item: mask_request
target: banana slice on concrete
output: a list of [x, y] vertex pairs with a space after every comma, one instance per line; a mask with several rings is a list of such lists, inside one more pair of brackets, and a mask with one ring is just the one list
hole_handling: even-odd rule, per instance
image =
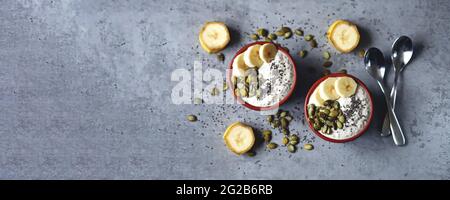
[[320, 97], [325, 101], [328, 100], [335, 100], [339, 98], [339, 96], [336, 92], [335, 86], [335, 82], [337, 78], [331, 77], [329, 78], [328, 78], [321, 83], [318, 88]]
[[261, 46], [262, 45], [257, 44], [256, 45], [250, 46], [244, 53], [244, 58], [245, 64], [249, 67], [260, 67], [263, 63], [263, 62], [260, 58], [259, 54]]
[[211, 53], [215, 53], [220, 51], [226, 47], [230, 40], [230, 35], [227, 26], [222, 22], [208, 22], [204, 24], [204, 25], [201, 29], [199, 35], [199, 40], [202, 47], [206, 52]]
[[330, 26], [327, 32], [327, 37], [330, 43], [339, 51], [343, 53], [348, 53], [355, 49], [358, 46], [360, 38], [360, 35], [356, 25], [348, 21], [342, 20], [337, 20]]
[[236, 122], [232, 124], [231, 124], [226, 130], [223, 137], [226, 145], [231, 151], [238, 155], [244, 154], [245, 153], [250, 150], [253, 146], [255, 141], [255, 138], [252, 127], [249, 126], [240, 122]]
[[261, 59], [262, 60], [266, 63], [270, 63], [275, 57], [278, 51], [277, 47], [273, 44], [271, 43], [267, 43], [263, 45], [262, 45], [259, 52], [259, 55]]
[[349, 77], [341, 77], [337, 78], [334, 84], [335, 90], [336, 88], [336, 93], [341, 97], [349, 97], [355, 94], [357, 87], [358, 86], [356, 82], [353, 78]]

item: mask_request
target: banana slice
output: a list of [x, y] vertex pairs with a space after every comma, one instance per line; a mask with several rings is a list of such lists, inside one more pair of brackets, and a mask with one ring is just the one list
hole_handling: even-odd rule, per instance
[[253, 146], [255, 141], [255, 137], [253, 131], [253, 129], [249, 126], [240, 122], [236, 122], [232, 124], [226, 129], [226, 130], [223, 137], [225, 142], [225, 143], [230, 150], [238, 155], [244, 154], [245, 153], [250, 150]]
[[340, 77], [335, 81], [334, 85], [337, 94], [341, 97], [349, 97], [355, 94], [357, 87], [358, 86], [356, 82], [353, 78], [347, 77]]
[[277, 53], [278, 49], [277, 48], [274, 44], [270, 43], [265, 43], [267, 44], [262, 45], [259, 52], [259, 55], [261, 59], [262, 60], [266, 63], [270, 63], [275, 57]]
[[343, 53], [347, 53], [352, 51], [352, 50], [356, 48], [359, 43], [360, 37], [359, 30], [358, 32], [357, 26], [348, 21], [342, 20], [337, 20], [330, 26], [327, 32], [327, 37], [330, 43], [339, 51]]
[[242, 53], [237, 56], [236, 57], [233, 62], [233, 75], [236, 76], [241, 77], [245, 76], [245, 73], [248, 68], [246, 64], [245, 63], [244, 58], [244, 54]]
[[339, 98], [339, 95], [337, 95], [335, 87], [335, 82], [337, 78], [331, 77], [332, 78], [328, 78], [325, 80], [318, 86], [320, 98], [321, 97], [324, 101], [329, 100], [335, 100]]
[[309, 103], [312, 104], [316, 105], [317, 106], [323, 106], [324, 101], [320, 96], [318, 91], [317, 89], [315, 90], [314, 91], [311, 96], [310, 99]]
[[261, 46], [262, 45], [257, 44], [256, 45], [250, 46], [244, 53], [244, 58], [245, 64], [249, 67], [260, 67], [263, 63], [263, 62], [260, 58], [259, 53]]
[[204, 25], [201, 29], [199, 35], [199, 40], [202, 47], [206, 52], [211, 53], [215, 53], [220, 51], [226, 47], [230, 40], [230, 35], [227, 26], [222, 22], [208, 22], [204, 24]]

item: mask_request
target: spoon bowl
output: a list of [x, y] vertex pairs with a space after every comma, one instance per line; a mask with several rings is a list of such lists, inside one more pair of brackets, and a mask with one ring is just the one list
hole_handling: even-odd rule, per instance
[[401, 72], [410, 61], [413, 55], [413, 45], [412, 41], [409, 37], [405, 36], [400, 36], [402, 37], [397, 38], [393, 44], [392, 49], [392, 53], [391, 58], [394, 66], [394, 70], [397, 72]]
[[385, 62], [383, 54], [379, 49], [375, 48], [371, 48], [366, 51], [364, 58], [364, 62], [366, 67], [366, 71], [374, 78], [378, 81], [383, 81], [383, 78], [385, 74], [386, 69], [385, 66]]

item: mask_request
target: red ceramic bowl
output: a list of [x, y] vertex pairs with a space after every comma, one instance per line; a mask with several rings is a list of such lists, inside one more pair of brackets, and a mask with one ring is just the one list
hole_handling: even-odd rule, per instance
[[[338, 143], [342, 143], [352, 141], [361, 136], [369, 127], [373, 117], [373, 101], [372, 96], [370, 92], [362, 81], [351, 75], [343, 73], [334, 73], [323, 77], [315, 82], [309, 90], [306, 97], [304, 108], [305, 117], [308, 122], [310, 128], [316, 135], [325, 140], [331, 142]], [[353, 137], [345, 139], [335, 139], [329, 138], [325, 136], [318, 131], [316, 131], [313, 127], [313, 125], [309, 120], [307, 109], [307, 104], [308, 106], [310, 97], [314, 91], [319, 85], [323, 81], [328, 78], [331, 77], [342, 77], [345, 76], [353, 78], [367, 93], [369, 97], [370, 107], [370, 114], [367, 122], [365, 126], [356, 134]]]
[[246, 45], [239, 50], [234, 56], [229, 65], [227, 76], [227, 81], [230, 86], [231, 84], [232, 92], [232, 93], [235, 99], [241, 104], [250, 109], [258, 111], [267, 110], [271, 110], [277, 108], [286, 102], [292, 94], [295, 88], [297, 75], [296, 74], [296, 65], [294, 61], [288, 51], [284, 48], [276, 44], [275, 44], [278, 48], [278, 50], [285, 54], [287, 56], [293, 67], [293, 81], [290, 89], [288, 93], [279, 103], [272, 106], [262, 107], [255, 106], [248, 103], [244, 101], [239, 97], [236, 96], [234, 92], [234, 86], [231, 81], [233, 65], [234, 60], [236, 56], [242, 53], [247, 50], [250, 46], [258, 44], [263, 45], [261, 44], [271, 43], [269, 42], [263, 42], [259, 41], [261, 42], [254, 42]]

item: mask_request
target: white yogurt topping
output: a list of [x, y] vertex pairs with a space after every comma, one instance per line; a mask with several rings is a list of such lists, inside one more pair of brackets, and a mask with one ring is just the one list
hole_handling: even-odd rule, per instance
[[[258, 74], [259, 86], [262, 92], [260, 97], [255, 96], [251, 97], [246, 97], [242, 98], [242, 100], [254, 106], [263, 107], [272, 106], [278, 103], [287, 96], [292, 86], [293, 78], [293, 66], [289, 59], [287, 55], [280, 51], [278, 51], [273, 61], [269, 63], [264, 63], [258, 70]], [[234, 69], [232, 74], [236, 74]]]
[[370, 98], [368, 94], [362, 87], [358, 85], [358, 87], [354, 95], [350, 97], [344, 98], [340, 97], [337, 101], [340, 103], [341, 109], [345, 116], [346, 120], [342, 129], [333, 130], [331, 135], [325, 134], [320, 131], [319, 132], [326, 137], [333, 139], [340, 140], [351, 138], [357, 134], [367, 125], [370, 114]]

